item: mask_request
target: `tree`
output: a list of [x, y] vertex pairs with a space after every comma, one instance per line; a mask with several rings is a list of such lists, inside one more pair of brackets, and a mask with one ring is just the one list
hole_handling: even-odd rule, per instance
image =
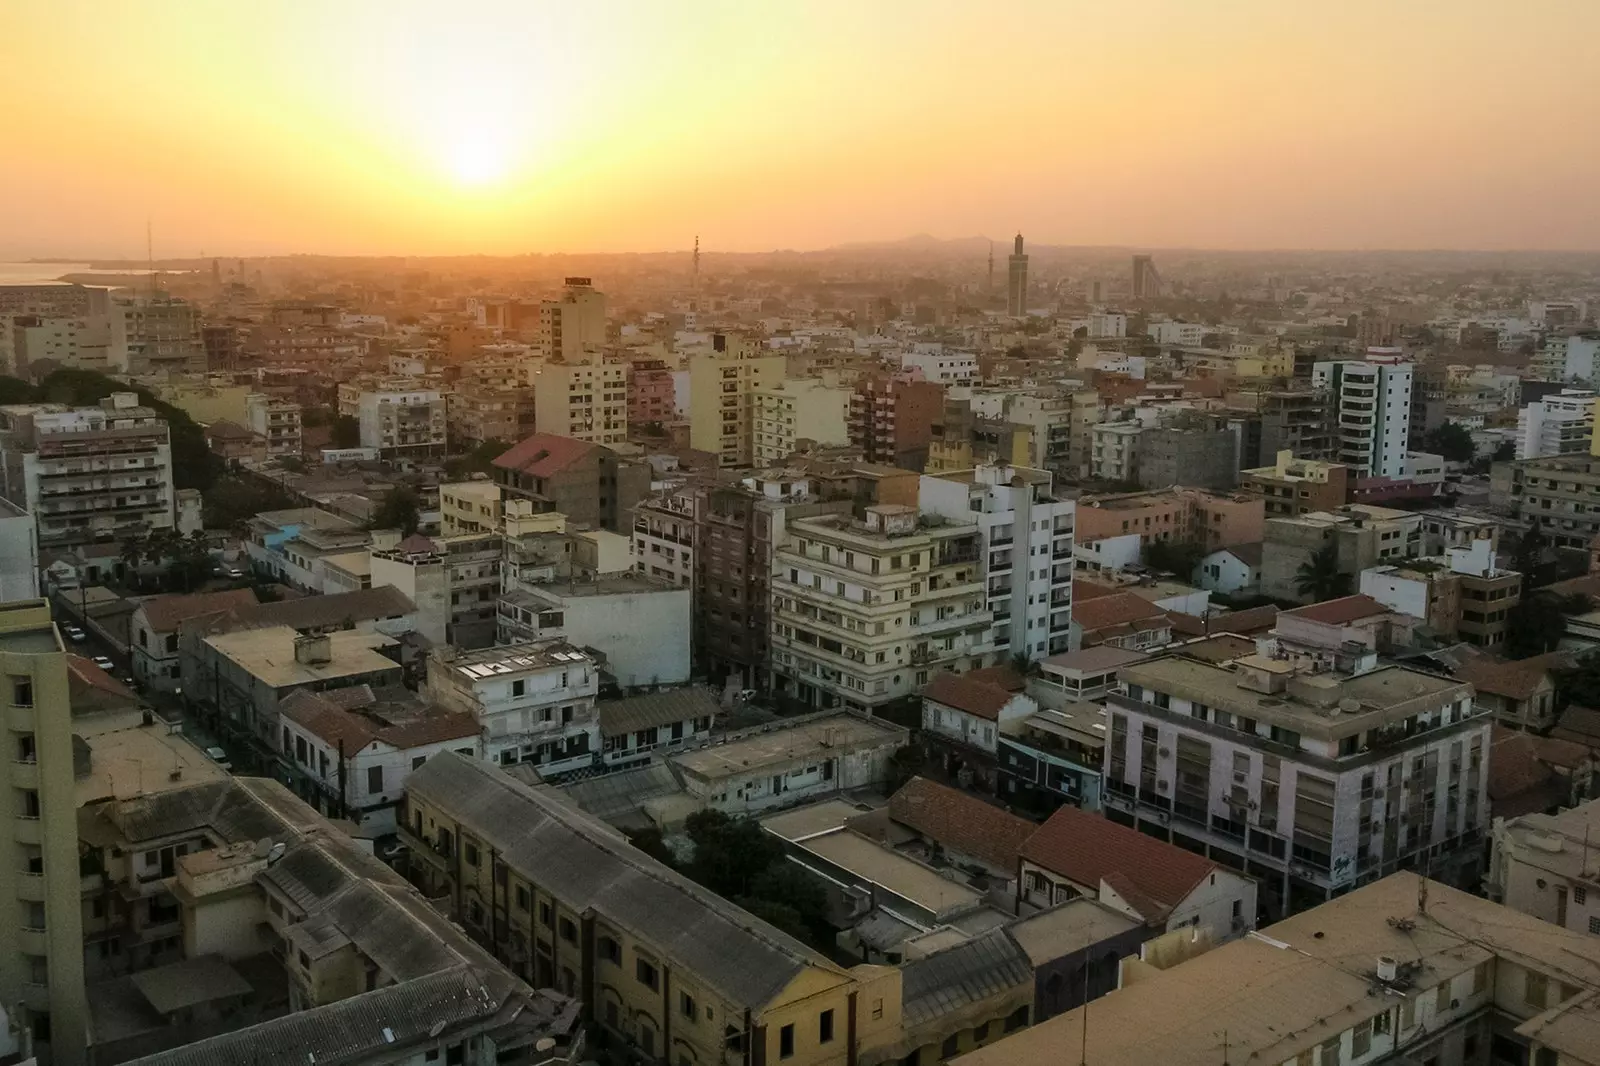
[[390, 490], [369, 523], [369, 529], [399, 529], [402, 536], [408, 536], [417, 531], [419, 520], [419, 504], [417, 494], [408, 486], [400, 485]]
[[124, 540], [120, 557], [127, 566], [130, 572], [137, 572], [140, 562], [146, 553], [143, 535], [133, 535]]
[[1521, 659], [1555, 650], [1566, 631], [1567, 611], [1576, 606], [1580, 611], [1588, 605], [1585, 597], [1578, 597], [1579, 602], [1545, 591], [1536, 591], [1524, 595], [1521, 601], [1507, 612], [1507, 635], [1504, 654], [1511, 659]]
[[692, 878], [718, 894], [731, 898], [751, 895], [758, 876], [770, 866], [784, 860], [782, 844], [753, 820], [735, 819], [719, 811], [707, 810], [694, 813], [686, 820], [685, 829], [694, 846], [694, 854], [686, 869]]
[[1588, 706], [1600, 701], [1600, 651], [1591, 651], [1578, 657], [1565, 668], [1553, 671], [1556, 689], [1555, 704], [1558, 711], [1573, 703]]
[[1516, 570], [1523, 575], [1525, 589], [1533, 586], [1536, 575], [1541, 567], [1548, 542], [1542, 531], [1541, 524], [1538, 518], [1534, 518], [1530, 524], [1529, 529], [1517, 538], [1514, 552], [1515, 566]]
[[1349, 575], [1341, 571], [1335, 543], [1328, 541], [1301, 564], [1296, 573], [1296, 591], [1316, 603], [1348, 594], [1350, 583]]
[[462, 478], [474, 473], [492, 473], [494, 460], [510, 448], [505, 442], [496, 439], [489, 439], [480, 443], [463, 455], [447, 459], [444, 464], [446, 475], [455, 478]]
[[1491, 458], [1492, 462], [1502, 462], [1513, 461], [1516, 457], [1516, 447], [1513, 441], [1503, 441], [1494, 451]]
[[19, 404], [35, 402], [38, 397], [38, 390], [31, 384], [21, 379], [8, 376], [0, 376], [0, 404]]
[[360, 446], [360, 424], [358, 419], [353, 416], [345, 415], [339, 415], [333, 423], [331, 433], [331, 443], [334, 448], [354, 448]]
[[212, 565], [208, 542], [203, 531], [197, 529], [190, 536], [177, 538], [172, 544], [171, 558], [165, 574], [168, 587], [190, 593], [202, 585], [210, 577]]
[[667, 866], [676, 866], [676, 857], [666, 844], [661, 830], [653, 825], [628, 834], [629, 843]]
[[1424, 438], [1424, 448], [1429, 452], [1440, 455], [1448, 462], [1463, 463], [1470, 462], [1476, 454], [1476, 448], [1469, 430], [1460, 424], [1452, 421], [1446, 421], [1427, 433]]
[[1188, 581], [1206, 553], [1200, 545], [1190, 541], [1155, 541], [1144, 550], [1144, 564], [1154, 570], [1174, 573], [1180, 580]]

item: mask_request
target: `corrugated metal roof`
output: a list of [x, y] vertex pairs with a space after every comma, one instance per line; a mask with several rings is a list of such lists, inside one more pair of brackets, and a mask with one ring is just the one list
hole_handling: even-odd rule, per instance
[[445, 811], [501, 854], [504, 860], [559, 897], [589, 909], [644, 940], [707, 983], [730, 1002], [753, 1009], [763, 1007], [808, 966], [837, 974], [842, 982], [846, 972], [795, 939], [695, 884], [634, 848], [617, 832], [587, 813], [520, 783], [493, 767], [447, 752], [431, 759], [408, 778], [408, 793]]
[[613, 736], [697, 718], [714, 716], [720, 711], [717, 702], [708, 690], [699, 686], [668, 690], [597, 705], [602, 736]]
[[1015, 987], [1031, 984], [1034, 978], [1033, 968], [1028, 958], [1002, 928], [905, 964], [901, 970], [903, 994], [903, 1019], [907, 1026], [918, 1025]]

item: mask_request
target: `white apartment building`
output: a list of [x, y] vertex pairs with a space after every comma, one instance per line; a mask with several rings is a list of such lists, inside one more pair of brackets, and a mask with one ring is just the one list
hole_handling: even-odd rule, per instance
[[539, 373], [534, 391], [535, 423], [538, 432], [608, 445], [626, 442], [628, 428], [627, 365], [618, 363], [583, 362], [574, 364], [546, 363]]
[[503, 642], [561, 638], [603, 656], [603, 668], [619, 685], [629, 688], [650, 688], [687, 682], [691, 672], [692, 590], [626, 571], [592, 578], [544, 583], [520, 583], [507, 577], [506, 588], [499, 598], [498, 637]]
[[[11, 372], [21, 376], [38, 378], [43, 372], [34, 373], [33, 366], [48, 362], [67, 368], [103, 372], [121, 371], [122, 362], [113, 343], [113, 333], [110, 314], [101, 313], [75, 317], [10, 316], [12, 324], [10, 328]], [[4, 328], [4, 320], [0, 318], [0, 328]]]
[[831, 514], [791, 520], [788, 543], [775, 553], [771, 620], [772, 672], [777, 690], [812, 706], [867, 710], [920, 691], [938, 669], [969, 670], [983, 665], [995, 650], [991, 640], [992, 618], [985, 605], [981, 533], [972, 521], [951, 522], [902, 504], [867, 506], [863, 522], [848, 514]]
[[302, 452], [302, 435], [301, 404], [261, 393], [251, 393], [246, 398], [247, 417], [250, 430], [265, 439], [268, 457], [300, 456]]
[[691, 490], [677, 489], [640, 503], [635, 509], [632, 551], [635, 571], [678, 587], [694, 588], [695, 494]]
[[596, 762], [601, 751], [598, 714], [595, 709], [599, 672], [594, 660], [564, 640], [520, 642], [461, 654], [450, 648], [437, 649], [429, 659], [427, 698], [448, 709], [472, 714], [480, 724], [481, 757], [502, 766], [531, 762], [547, 774], [587, 768]]
[[1516, 459], [1525, 459], [1572, 454], [1589, 454], [1593, 435], [1596, 396], [1593, 391], [1584, 389], [1563, 389], [1560, 393], [1526, 405], [1519, 411], [1516, 444]]
[[1070, 643], [1075, 502], [1054, 497], [1052, 476], [1048, 471], [984, 464], [972, 470], [921, 477], [919, 510], [953, 521], [977, 521], [982, 538], [987, 607], [994, 620], [990, 640], [996, 651], [1033, 660], [1071, 650]]
[[913, 351], [902, 354], [900, 358], [902, 368], [908, 370], [916, 369], [921, 371], [924, 380], [947, 385], [969, 385], [977, 383], [981, 377], [977, 358], [974, 353], [946, 349], [943, 345], [917, 345]]
[[1100, 311], [1091, 313], [1087, 319], [1088, 337], [1098, 339], [1106, 339], [1125, 338], [1127, 331], [1127, 315], [1119, 312]]
[[1398, 348], [1370, 348], [1365, 361], [1318, 362], [1313, 365], [1312, 387], [1329, 390], [1336, 400], [1337, 460], [1355, 469], [1359, 475], [1402, 478], [1410, 431], [1413, 367]]
[[371, 586], [395, 586], [416, 606], [416, 629], [434, 643], [476, 648], [493, 644], [496, 632], [496, 606], [501, 584], [502, 538], [493, 532], [430, 537], [414, 534], [390, 548], [370, 550], [368, 562]]
[[152, 409], [141, 405], [135, 393], [113, 393], [95, 407], [71, 408], [56, 404], [0, 406], [0, 494], [35, 516], [40, 549], [53, 550], [100, 541], [117, 541], [159, 530], [176, 528], [175, 496], [168, 424]]
[[1597, 363], [1600, 359], [1600, 335], [1588, 333], [1546, 338], [1546, 346], [1560, 353], [1560, 381], [1597, 384]]
[[806, 439], [823, 446], [845, 445], [849, 442], [848, 415], [852, 389], [827, 385], [817, 380], [789, 379], [775, 385], [751, 389], [753, 426], [753, 460], [758, 467], [779, 464], [795, 451], [799, 440]]
[[401, 391], [367, 390], [360, 393], [357, 408], [361, 447], [377, 448], [382, 458], [422, 458], [444, 455], [447, 443], [447, 405], [444, 396], [437, 388], [413, 388]]
[[1205, 324], [1171, 320], [1151, 323], [1147, 324], [1147, 335], [1162, 346], [1201, 347], [1207, 332], [1211, 331]]
[[1573, 931], [1600, 936], [1600, 873], [1596, 870], [1595, 853], [1600, 847], [1600, 800], [1592, 800], [1554, 814], [1534, 813], [1510, 819], [1496, 819], [1492, 835], [1490, 866], [1485, 881], [1489, 897], [1513, 909]]
[[1089, 430], [1092, 443], [1090, 466], [1092, 476], [1103, 480], [1129, 483], [1138, 481], [1138, 437], [1148, 427], [1146, 422], [1135, 420], [1095, 423]]
[[1471, 684], [1398, 665], [1378, 666], [1371, 652], [1352, 656], [1348, 670], [1299, 671], [1288, 661], [1257, 653], [1222, 665], [1177, 653], [1123, 667], [1118, 688], [1109, 695], [1104, 804], [1108, 816], [1212, 856], [1226, 855], [1228, 865], [1260, 878], [1269, 913], [1280, 914], [1426, 861], [1437, 879], [1472, 878], [1482, 838], [1489, 828], [1487, 765], [1492, 715], [1474, 704]]

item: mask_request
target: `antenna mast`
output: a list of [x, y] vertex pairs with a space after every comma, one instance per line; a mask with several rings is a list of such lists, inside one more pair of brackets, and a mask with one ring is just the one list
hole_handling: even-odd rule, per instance
[[151, 220], [147, 215], [147, 260], [149, 275], [151, 296], [155, 296], [157, 289], [155, 270], [153, 260], [153, 233]]

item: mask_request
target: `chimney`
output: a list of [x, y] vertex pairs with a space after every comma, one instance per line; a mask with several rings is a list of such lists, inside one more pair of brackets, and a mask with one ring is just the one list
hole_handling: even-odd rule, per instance
[[295, 639], [294, 646], [295, 662], [305, 665], [320, 665], [330, 663], [332, 658], [331, 645], [331, 636], [327, 634], [301, 635]]

